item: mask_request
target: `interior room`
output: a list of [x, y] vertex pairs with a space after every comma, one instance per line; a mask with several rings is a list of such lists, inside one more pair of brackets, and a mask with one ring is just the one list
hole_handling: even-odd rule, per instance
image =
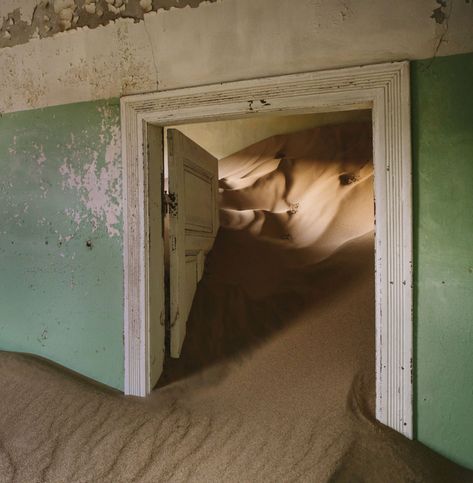
[[373, 482], [473, 482], [473, 330], [472, 188], [473, 166], [473, 3], [465, 0], [378, 1], [374, 2], [299, 0], [6, 0], [0, 2], [0, 481], [11, 482]]
[[[361, 304], [367, 310], [366, 327], [359, 329], [365, 334], [367, 359], [374, 363], [374, 217], [371, 114], [368, 109], [314, 114], [261, 116], [255, 118], [171, 126], [165, 130], [176, 130], [218, 160], [219, 191], [217, 200], [219, 212], [219, 231], [203, 255], [205, 268], [194, 267], [190, 261], [196, 254], [192, 248], [186, 252], [186, 265], [192, 272], [186, 274], [192, 298], [185, 306], [183, 317], [187, 320], [186, 342], [164, 365], [164, 374], [158, 383], [159, 387], [185, 375], [198, 372], [221, 359], [242, 356], [260, 338], [267, 337], [281, 325], [292, 324], [293, 317], [288, 312], [290, 305], [279, 310], [275, 299], [291, 299], [301, 306], [304, 293], [316, 294], [316, 290], [301, 286], [298, 291], [288, 290], [288, 280], [304, 276], [317, 279], [321, 275], [309, 275], [310, 268], [329, 263], [331, 257], [356, 239], [365, 237], [365, 251], [372, 254], [367, 263], [371, 270], [371, 299]], [[187, 210], [188, 191], [195, 187], [187, 183], [185, 200], [178, 193], [179, 211]], [[242, 315], [259, 309], [259, 317], [248, 319]], [[239, 317], [228, 325], [226, 314], [238, 313]], [[172, 340], [167, 340], [166, 354], [172, 355]], [[273, 308], [266, 314], [260, 307], [268, 304]], [[196, 301], [194, 294], [199, 285], [201, 292]], [[371, 367], [371, 379], [374, 386], [374, 367]], [[230, 302], [231, 293], [240, 300]], [[165, 283], [169, 285], [169, 266]], [[172, 327], [168, 339], [174, 336]], [[166, 266], [170, 257], [165, 254]]]

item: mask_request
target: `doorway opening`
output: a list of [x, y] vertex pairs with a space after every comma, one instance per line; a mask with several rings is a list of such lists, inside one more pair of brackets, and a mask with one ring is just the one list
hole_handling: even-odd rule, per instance
[[161, 217], [162, 198], [153, 199], [149, 187], [161, 173], [150, 160], [163, 155], [163, 138], [158, 135], [164, 127], [211, 121], [224, 121], [270, 115], [294, 115], [361, 110], [371, 110], [376, 218], [375, 242], [376, 360], [376, 419], [407, 436], [412, 437], [412, 237], [409, 65], [406, 61], [236, 82], [130, 96], [121, 98], [122, 147], [124, 190], [124, 326], [125, 394], [147, 396], [153, 385], [153, 368], [159, 368], [164, 356], [162, 348], [153, 345], [153, 332], [164, 326], [164, 299], [150, 295], [156, 292], [155, 283], [164, 284], [164, 276], [154, 280], [155, 265], [164, 270], [163, 264], [152, 254], [165, 249], [151, 231], [161, 223], [152, 223], [153, 217]]
[[[173, 333], [173, 327], [169, 324], [167, 355], [158, 388], [196, 374], [232, 373], [234, 359], [264, 359], [280, 376], [279, 384], [286, 387], [282, 373], [292, 372], [292, 384], [304, 373], [306, 397], [312, 387], [311, 399], [315, 407], [328, 372], [335, 381], [322, 391], [325, 395], [343, 379], [351, 385], [356, 378], [364, 378], [364, 388], [359, 390], [374, 412], [375, 400], [374, 194], [373, 177], [372, 122], [370, 109], [338, 112], [264, 116], [234, 120], [166, 126], [164, 139], [194, 147], [187, 149], [187, 165], [191, 162], [192, 153], [204, 157], [203, 151], [218, 160], [218, 198], [220, 229], [215, 239], [199, 251], [193, 237], [187, 236], [185, 281], [181, 288], [192, 300], [181, 302], [180, 314], [186, 340]], [[177, 196], [179, 210], [193, 210], [187, 235], [199, 233], [196, 227], [209, 227], [205, 235], [211, 233], [212, 218], [196, 210], [195, 205], [211, 207], [205, 197], [213, 196], [204, 183], [200, 192], [193, 178], [194, 166]], [[282, 344], [286, 349], [276, 353], [267, 347], [253, 355], [264, 344], [271, 346]], [[175, 321], [176, 311], [170, 299], [169, 321]], [[165, 147], [169, 164], [176, 154]], [[264, 385], [264, 381], [257, 382], [258, 370], [251, 384]]]

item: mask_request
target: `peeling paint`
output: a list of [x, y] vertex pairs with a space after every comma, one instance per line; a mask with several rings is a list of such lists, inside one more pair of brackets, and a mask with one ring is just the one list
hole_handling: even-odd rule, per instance
[[[447, 34], [445, 24], [437, 24], [430, 17], [436, 0], [390, 2], [386, 0], [371, 2], [304, 0], [218, 0], [213, 3], [200, 2], [199, 8], [190, 8], [184, 0], [178, 4], [186, 8], [152, 11], [143, 15], [143, 21], [121, 15], [105, 26], [74, 28], [43, 38], [39, 27], [37, 38], [21, 45], [0, 49], [0, 111], [5, 113], [62, 104], [119, 97], [124, 95], [299, 72], [313, 71], [396, 60], [432, 57], [437, 45], [439, 56], [471, 51], [473, 47], [473, 6], [461, 0], [456, 1], [449, 17]], [[16, 8], [12, 0], [1, 0], [0, 5], [0, 21]], [[23, 7], [18, 21], [30, 23], [33, 10], [26, 14]], [[15, 5], [34, 5], [38, 0], [22, 0]], [[140, 11], [148, 8], [145, 0], [134, 4]], [[298, 29], [286, 28], [288, 17]], [[368, 18], [378, 18], [381, 22], [367, 22]], [[228, 19], [238, 19], [238, 29], [233, 22]], [[254, 109], [261, 107], [255, 98]], [[174, 3], [168, 0], [163, 8]]]
[[[105, 223], [109, 236], [119, 236], [119, 232], [116, 226], [119, 222], [122, 211], [121, 194], [120, 134], [117, 118], [113, 125], [109, 125], [110, 113], [103, 107], [99, 108], [103, 118], [101, 129], [99, 136], [103, 142], [107, 133], [111, 137], [105, 148], [105, 160], [100, 160], [96, 151], [89, 153], [92, 159], [84, 164], [79, 168], [72, 162], [67, 159], [63, 162], [59, 169], [64, 179], [62, 187], [78, 191], [86, 212], [73, 209], [66, 208], [65, 213], [70, 216], [78, 227], [85, 218], [92, 224], [94, 232], [101, 223]], [[74, 137], [71, 133], [71, 142], [66, 145], [71, 149], [75, 150]]]
[[40, 0], [34, 9], [30, 19], [26, 19], [20, 7], [8, 12], [0, 21], [0, 48], [26, 43], [33, 38], [41, 38], [50, 37], [60, 32], [83, 27], [94, 28], [102, 26], [121, 18], [129, 18], [136, 22], [142, 21], [146, 13], [161, 9], [182, 8], [188, 6], [194, 8], [203, 2], [213, 2], [217, 0]]
[[448, 16], [446, 10], [445, 10], [447, 6], [447, 1], [445, 0], [436, 0], [436, 1], [439, 6], [432, 11], [432, 13], [431, 18], [434, 19], [437, 24], [442, 24], [447, 20]]
[[120, 389], [123, 383], [122, 320], [123, 280], [121, 207], [119, 106], [116, 100], [86, 103], [4, 115], [0, 120], [0, 216], [2, 220], [0, 240], [0, 265], [5, 276], [0, 278], [0, 313], [1, 349], [36, 353]]
[[[49, 229], [59, 239], [59, 245], [72, 239], [78, 231], [81, 224], [87, 222], [94, 232], [100, 227], [104, 228], [110, 237], [118, 237], [122, 210], [121, 193], [121, 167], [120, 152], [121, 148], [118, 110], [100, 104], [97, 108], [101, 121], [99, 130], [83, 131], [80, 141], [70, 132], [69, 142], [55, 144], [55, 149], [64, 153], [64, 159], [57, 169], [62, 178], [61, 185], [62, 190], [71, 190], [78, 194], [79, 203], [74, 206], [65, 206], [62, 211], [72, 221], [68, 232], [62, 232], [56, 228]], [[11, 163], [9, 170], [4, 173], [0, 186], [3, 208], [3, 222], [5, 226], [12, 224], [19, 227], [23, 226], [31, 211], [32, 205], [36, 208], [41, 201], [48, 198], [50, 191], [56, 196], [56, 185], [52, 178], [51, 166], [45, 170], [48, 160], [52, 166], [57, 162], [51, 158], [51, 146], [49, 142], [49, 155], [46, 151], [44, 143], [33, 142], [17, 144], [17, 136], [13, 136], [10, 144], [5, 147], [5, 152], [13, 159], [24, 159], [22, 164]], [[18, 179], [26, 183], [27, 188], [23, 200], [18, 195]], [[38, 227], [51, 225], [49, 219], [43, 216], [36, 218], [35, 223]], [[48, 143], [48, 134], [42, 139]]]

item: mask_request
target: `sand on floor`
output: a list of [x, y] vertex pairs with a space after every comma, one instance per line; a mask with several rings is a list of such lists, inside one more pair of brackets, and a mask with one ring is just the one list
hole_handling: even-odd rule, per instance
[[414, 441], [410, 441], [374, 419], [374, 267], [372, 171], [369, 125], [357, 124], [331, 127], [271, 138], [223, 160], [221, 185], [222, 225], [193, 305], [181, 360], [168, 359], [159, 386], [148, 399], [130, 398], [97, 385], [36, 357], [0, 352], [0, 481], [8, 482], [290, 482], [473, 482], [473, 474]]

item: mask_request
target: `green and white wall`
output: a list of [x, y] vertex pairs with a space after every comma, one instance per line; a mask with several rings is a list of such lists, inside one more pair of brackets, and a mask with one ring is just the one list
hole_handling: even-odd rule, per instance
[[108, 385], [121, 389], [123, 385], [123, 297], [121, 151], [118, 100], [75, 104], [7, 114], [0, 118], [0, 349], [38, 354]]
[[0, 1], [0, 349], [35, 353], [120, 390], [123, 385], [123, 304], [122, 219], [119, 99], [120, 95], [220, 82], [407, 59], [412, 60], [412, 95], [415, 279], [415, 410], [417, 439], [460, 464], [473, 468], [473, 258], [473, 2], [449, 0], [446, 8], [433, 0], [381, 0], [374, 2], [299, 0], [184, 0], [154, 0], [149, 14], [137, 9], [138, 2], [130, 0], [124, 11], [99, 17], [83, 12], [80, 0], [59, 3], [78, 21], [66, 24], [62, 12], [44, 15], [36, 0]]

